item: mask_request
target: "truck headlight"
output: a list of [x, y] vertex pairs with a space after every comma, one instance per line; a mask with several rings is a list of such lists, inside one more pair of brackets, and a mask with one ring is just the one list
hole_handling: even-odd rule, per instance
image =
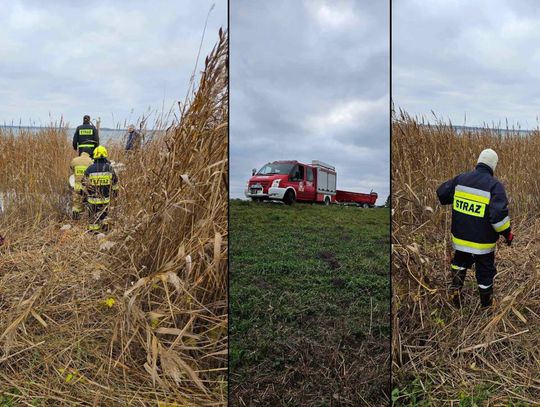
[[281, 179], [275, 179], [272, 183], [271, 187], [279, 187]]

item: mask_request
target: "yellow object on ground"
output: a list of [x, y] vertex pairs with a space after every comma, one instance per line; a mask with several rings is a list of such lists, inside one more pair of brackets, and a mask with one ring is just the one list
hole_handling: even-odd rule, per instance
[[107, 298], [107, 299], [102, 301], [102, 304], [110, 308], [114, 307], [112, 306], [117, 302], [113, 299], [115, 298]]

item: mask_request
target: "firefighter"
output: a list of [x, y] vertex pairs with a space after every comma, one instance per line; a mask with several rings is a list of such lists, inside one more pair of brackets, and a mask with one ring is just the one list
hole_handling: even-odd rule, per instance
[[451, 265], [452, 282], [450, 288], [452, 301], [457, 308], [461, 306], [461, 290], [463, 286], [467, 269], [475, 264], [477, 281], [482, 308], [492, 306], [493, 282], [496, 272], [495, 261], [495, 247], [500, 235], [504, 236], [507, 245], [510, 246], [514, 237], [511, 231], [507, 197], [503, 186], [493, 175], [498, 162], [498, 157], [495, 151], [491, 149], [485, 149], [480, 153], [475, 170], [461, 174], [454, 178], [443, 183], [436, 191], [441, 204], [446, 205], [452, 204], [452, 224], [451, 228], [453, 245], [455, 252]]
[[72, 195], [72, 216], [74, 220], [79, 219], [83, 211], [83, 207], [85, 195], [85, 192], [83, 187], [82, 182], [86, 169], [93, 164], [93, 160], [86, 151], [83, 151], [80, 156], [74, 158], [71, 162], [70, 167], [75, 177], [74, 188]]
[[73, 141], [73, 149], [79, 152], [79, 156], [83, 151], [88, 153], [91, 158], [94, 150], [99, 144], [99, 134], [97, 129], [90, 121], [90, 116], [86, 114], [83, 118], [83, 124], [78, 126], [74, 132]]
[[107, 158], [108, 154], [107, 149], [103, 146], [97, 146], [94, 151], [94, 163], [85, 170], [83, 181], [83, 185], [86, 189], [89, 214], [89, 221], [88, 230], [96, 233], [101, 231], [105, 232], [109, 230], [109, 226], [108, 211], [111, 199], [118, 191], [117, 176], [112, 166]]

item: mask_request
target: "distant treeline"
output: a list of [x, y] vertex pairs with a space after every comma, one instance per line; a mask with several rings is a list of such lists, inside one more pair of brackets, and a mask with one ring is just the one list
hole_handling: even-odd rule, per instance
[[483, 132], [487, 129], [502, 134], [518, 134], [527, 135], [539, 130], [537, 129], [525, 129], [505, 128], [487, 127], [461, 126], [454, 125], [452, 126], [458, 133], [471, 132]]
[[[487, 130], [493, 132], [503, 135], [511, 134], [515, 134], [528, 135], [534, 132], [539, 131], [538, 129], [526, 129], [506, 128], [502, 128], [491, 126], [486, 125], [485, 127], [457, 125], [452, 124], [448, 126], [453, 128], [457, 134], [462, 134], [468, 132], [474, 133], [483, 132]], [[437, 127], [439, 124], [419, 123], [418, 126], [421, 127]]]

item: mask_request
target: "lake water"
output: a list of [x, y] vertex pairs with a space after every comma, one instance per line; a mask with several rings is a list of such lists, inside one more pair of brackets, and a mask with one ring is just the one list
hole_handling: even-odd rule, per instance
[[[99, 130], [100, 141], [106, 142], [113, 141], [122, 141], [127, 130], [120, 130], [103, 128]], [[0, 126], [0, 129], [10, 131], [10, 130], [16, 134], [22, 130], [36, 132], [36, 133], [47, 128], [45, 127], [41, 127], [9, 126]], [[76, 128], [70, 128], [66, 131], [70, 139], [72, 138]]]
[[539, 130], [521, 129], [494, 128], [484, 127], [478, 127], [460, 126], [452, 125], [457, 134], [462, 134], [466, 132], [477, 132], [490, 131], [494, 133], [502, 136], [513, 135], [527, 136]]

